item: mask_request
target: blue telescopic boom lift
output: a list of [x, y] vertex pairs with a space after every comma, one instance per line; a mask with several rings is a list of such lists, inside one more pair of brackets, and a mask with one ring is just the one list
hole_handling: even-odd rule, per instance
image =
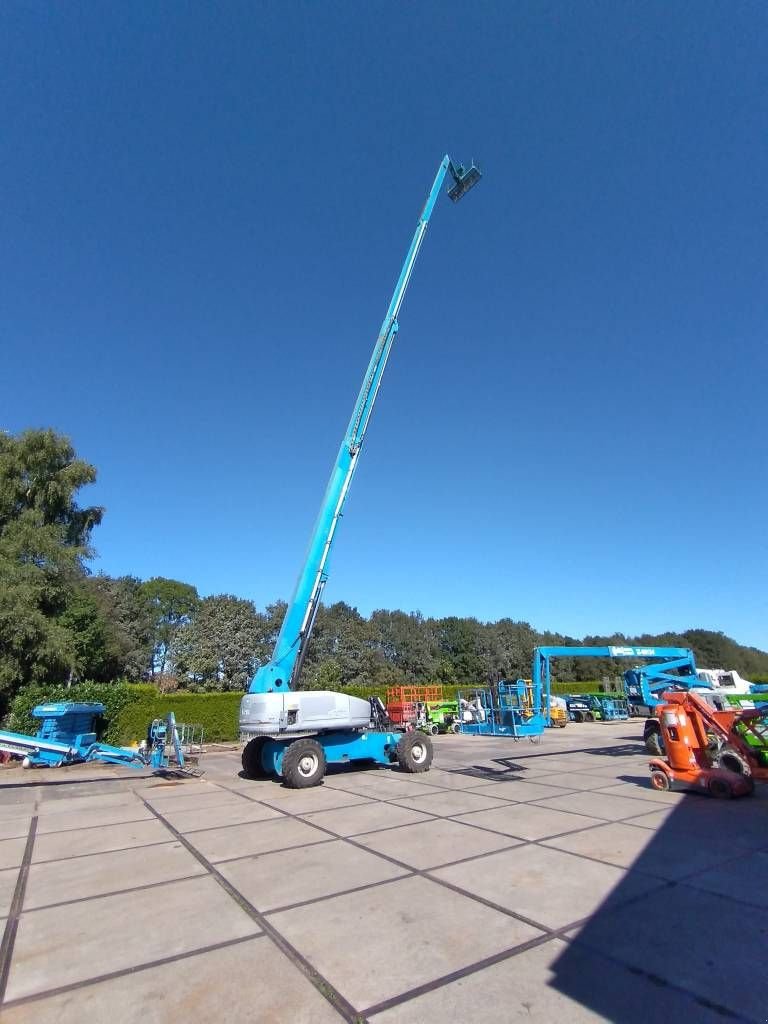
[[401, 734], [391, 731], [381, 703], [327, 691], [297, 691], [297, 687], [328, 574], [329, 557], [389, 355], [398, 330], [398, 317], [434, 206], [447, 175], [452, 180], [447, 193], [455, 203], [482, 177], [474, 163], [467, 169], [443, 157], [418, 222], [389, 305], [334, 465], [296, 588], [287, 609], [271, 660], [258, 669], [240, 706], [240, 733], [246, 744], [243, 753], [243, 770], [248, 777], [282, 776], [286, 784], [297, 789], [320, 784], [327, 764], [369, 760], [385, 764], [397, 762], [410, 772], [427, 771], [433, 755], [429, 738], [420, 733]]

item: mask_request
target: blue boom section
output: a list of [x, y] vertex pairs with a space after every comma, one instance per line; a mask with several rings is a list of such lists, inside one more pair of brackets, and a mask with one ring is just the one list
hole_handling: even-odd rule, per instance
[[465, 171], [463, 167], [455, 167], [446, 155], [440, 165], [422, 211], [384, 319], [346, 431], [335, 461], [298, 581], [284, 618], [271, 660], [257, 670], [249, 686], [250, 693], [268, 693], [296, 687], [328, 574], [329, 560], [337, 528], [359, 458], [362, 444], [398, 327], [398, 316], [429, 221], [446, 175], [450, 174], [454, 181], [449, 196], [456, 201], [480, 179], [480, 171], [473, 165]]
[[623, 673], [625, 691], [631, 704], [655, 707], [660, 704], [663, 693], [669, 690], [686, 690], [694, 688], [710, 688], [708, 683], [697, 678], [693, 652], [686, 648], [619, 645], [607, 646], [547, 646], [536, 648], [534, 652], [533, 679], [549, 691], [551, 659], [560, 657], [628, 658], [641, 662], [652, 662], [638, 665]]

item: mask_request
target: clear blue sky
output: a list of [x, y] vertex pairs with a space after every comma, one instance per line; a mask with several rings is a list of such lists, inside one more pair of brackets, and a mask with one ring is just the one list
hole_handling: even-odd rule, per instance
[[232, 592], [264, 604], [292, 590], [331, 464], [427, 188], [444, 153], [481, 162], [485, 180], [460, 205], [441, 200], [422, 251], [338, 542], [326, 598], [348, 600], [366, 614], [376, 607], [523, 619], [572, 634], [707, 627], [768, 648], [766, 267], [768, 154], [768, 12], [763, 2], [513, 3], [66, 3], [5, 0], [0, 11], [0, 100], [2, 120], [0, 268], [0, 427], [53, 426], [99, 469], [99, 481], [82, 499], [107, 506], [94, 567], [113, 574], [162, 575], [193, 582], [202, 593]]

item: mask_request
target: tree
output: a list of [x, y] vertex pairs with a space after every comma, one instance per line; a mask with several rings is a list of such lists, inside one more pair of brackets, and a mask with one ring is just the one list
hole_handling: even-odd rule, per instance
[[401, 670], [406, 678], [418, 679], [427, 682], [434, 676], [436, 669], [436, 662], [431, 649], [429, 633], [421, 614], [417, 612], [408, 614], [401, 611], [376, 610], [372, 614], [369, 622], [370, 640], [375, 649], [379, 650], [388, 664]]
[[77, 457], [69, 440], [50, 430], [27, 430], [16, 436], [0, 432], [0, 695], [6, 697], [24, 683], [53, 681], [71, 675], [74, 655], [72, 625], [61, 618], [85, 576], [84, 561], [91, 555], [90, 538], [92, 529], [102, 520], [103, 508], [78, 506], [76, 492], [96, 479], [96, 468]]
[[175, 636], [173, 656], [178, 676], [190, 676], [193, 683], [205, 689], [226, 690], [244, 690], [259, 664], [269, 657], [269, 639], [272, 626], [269, 616], [258, 613], [253, 602], [228, 595], [220, 595], [205, 598], [199, 603], [188, 625]]
[[97, 602], [100, 612], [109, 625], [114, 656], [114, 675], [138, 682], [152, 672], [155, 615], [153, 607], [139, 579], [131, 576], [113, 578], [101, 573], [86, 579], [85, 583], [87, 588]]
[[455, 679], [461, 684], [476, 684], [489, 680], [491, 669], [487, 660], [481, 656], [481, 626], [477, 619], [449, 617], [439, 621], [437, 635], [440, 653], [450, 662]]
[[368, 623], [356, 609], [343, 602], [338, 602], [327, 607], [321, 606], [316, 621], [303, 672], [302, 685], [308, 688], [318, 688], [318, 672], [323, 661], [333, 660], [338, 666], [340, 685], [368, 681], [371, 676], [371, 664], [375, 659], [368, 642], [369, 638]]
[[158, 671], [161, 676], [170, 668], [172, 650], [178, 639], [180, 631], [189, 623], [191, 616], [197, 608], [200, 600], [196, 588], [189, 584], [161, 577], [155, 577], [142, 584], [141, 591], [152, 609], [153, 621], [153, 636], [151, 670], [153, 677]]
[[67, 662], [67, 684], [89, 680], [99, 682], [107, 681], [120, 674], [120, 653], [116, 633], [111, 622], [105, 617], [96, 598], [84, 581], [74, 589], [58, 622], [63, 632], [64, 651]]

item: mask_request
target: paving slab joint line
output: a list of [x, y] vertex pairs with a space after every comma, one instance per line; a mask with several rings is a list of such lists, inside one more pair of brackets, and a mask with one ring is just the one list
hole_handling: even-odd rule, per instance
[[266, 851], [248, 853], [234, 857], [230, 857], [214, 861], [217, 867], [251, 859], [256, 860], [266, 856], [322, 845], [338, 840], [338, 836], [327, 836], [321, 839], [306, 843], [296, 844], [286, 847], [280, 847]]
[[261, 932], [235, 938], [166, 957], [120, 969], [90, 978], [66, 984], [13, 999], [2, 1004], [7, 1009], [29, 1004], [70, 992], [88, 988], [95, 985], [163, 966], [206, 954], [247, 942], [266, 938], [265, 933]]
[[24, 914], [33, 914], [45, 910], [82, 903], [128, 893], [134, 893], [164, 886], [170, 886], [177, 883], [189, 881], [203, 877], [198, 873], [127, 887], [64, 900], [25, 909]]
[[38, 819], [35, 814], [31, 820], [21, 864], [17, 878], [13, 896], [0, 947], [0, 1006], [4, 1001], [19, 922], [22, 909], [37, 828]]
[[332, 984], [312, 966], [310, 962], [282, 935], [272, 922], [238, 891], [235, 886], [226, 879], [209, 860], [192, 845], [181, 833], [176, 830], [164, 816], [145, 801], [146, 805], [163, 825], [177, 838], [233, 900], [262, 930], [267, 936], [328, 1002], [338, 1014], [350, 1024], [368, 1024], [364, 1015], [360, 1014]]
[[120, 825], [135, 824], [152, 819], [148, 817], [136, 819], [131, 819], [124, 821], [102, 823], [94, 825], [78, 826], [74, 828], [48, 830], [39, 832], [40, 836], [55, 835], [61, 835], [68, 832], [78, 833], [111, 827], [114, 825]]
[[[152, 847], [156, 847], [162, 845], [169, 845], [177, 841], [173, 838], [169, 838], [154, 842], [131, 846], [112, 849], [101, 850], [88, 853], [72, 854], [35, 861], [35, 866], [91, 857], [98, 857], [113, 853], [132, 851], [138, 851]], [[48, 834], [43, 834], [40, 838], [45, 839]], [[150, 822], [153, 819], [143, 819]], [[71, 830], [75, 832], [78, 830]]]
[[[535, 922], [509, 909], [494, 903], [474, 893], [463, 890], [444, 880], [430, 875], [428, 870], [415, 868], [408, 864], [380, 851], [368, 847], [350, 837], [339, 836], [315, 824], [314, 827], [326, 832], [335, 838], [347, 843], [357, 849], [380, 858], [415, 875], [473, 900], [508, 917], [515, 919], [542, 932], [550, 933], [551, 929], [544, 925]], [[286, 816], [302, 821], [299, 816], [292, 814]], [[406, 826], [393, 826], [394, 829]], [[387, 829], [378, 831], [390, 831]], [[389, 881], [397, 881], [396, 878]]]
[[513, 958], [540, 946], [562, 937], [558, 931], [539, 936], [513, 947], [461, 968], [428, 982], [422, 984], [381, 1002], [366, 1008], [363, 1012], [367, 1018], [386, 1010], [410, 1001], [422, 995], [430, 993], [451, 983]]
[[635, 964], [629, 964], [582, 939], [578, 936], [574, 936], [570, 938], [570, 945], [575, 945], [606, 961], [614, 966], [617, 966], [661, 988], [679, 993], [701, 1006], [718, 1014], [728, 1020], [739, 1022], [743, 1024], [763, 1024], [754, 1018], [747, 1017], [730, 1008], [664, 977], [647, 970]]
[[412, 870], [392, 878], [388, 878], [364, 884], [347, 889], [307, 899], [296, 903], [280, 906], [263, 912], [265, 916], [271, 916], [284, 912], [311, 906], [342, 896], [346, 896], [381, 887], [412, 877], [416, 877], [416, 872]]

